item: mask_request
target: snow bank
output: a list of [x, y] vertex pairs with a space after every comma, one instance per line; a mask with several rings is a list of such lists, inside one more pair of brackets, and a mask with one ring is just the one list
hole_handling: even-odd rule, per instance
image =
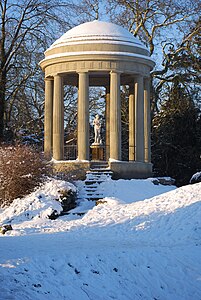
[[13, 222], [17, 224], [30, 220], [41, 219], [46, 219], [54, 212], [58, 214], [63, 211], [60, 201], [61, 191], [65, 190], [69, 190], [77, 191], [74, 185], [70, 183], [60, 180], [54, 179], [50, 179], [39, 188], [37, 188], [32, 194], [28, 195], [21, 199], [15, 199], [10, 206], [0, 212], [0, 224], [12, 223]]
[[153, 181], [157, 179], [155, 178], [150, 178], [146, 179], [137, 179], [125, 180], [121, 179], [117, 180], [109, 180], [104, 182], [99, 185], [98, 191], [103, 192], [106, 198], [107, 197], [115, 197], [119, 199], [120, 199], [126, 203], [131, 203], [142, 200], [151, 198], [157, 195], [176, 189], [176, 187], [172, 185], [166, 186], [160, 184], [156, 185], [153, 184]]
[[[200, 270], [201, 258], [201, 183], [186, 186], [179, 188], [156, 186], [149, 180], [141, 180], [131, 181], [124, 180], [105, 183], [105, 190], [109, 194], [103, 199], [103, 203], [93, 207], [83, 216], [78, 217], [64, 216], [54, 220], [43, 218], [35, 218], [25, 221], [12, 222], [14, 229], [0, 238], [0, 278], [1, 284], [0, 299], [31, 300], [73, 299], [86, 300], [109, 300], [113, 299], [120, 300], [201, 300], [201, 274]], [[174, 190], [160, 194], [169, 188]]]

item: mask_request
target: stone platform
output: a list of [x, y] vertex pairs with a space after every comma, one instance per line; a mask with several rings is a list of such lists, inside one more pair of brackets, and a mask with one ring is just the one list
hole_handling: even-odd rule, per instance
[[94, 163], [96, 166], [96, 168], [101, 168], [103, 163], [105, 168], [113, 172], [112, 179], [134, 179], [147, 178], [152, 176], [152, 163], [135, 162], [137, 161], [132, 162], [124, 161], [107, 161], [109, 162], [95, 160], [91, 161], [81, 161], [75, 160], [73, 161], [58, 161], [53, 163], [53, 166], [56, 173], [60, 173], [62, 172], [72, 174], [72, 179], [78, 177], [79, 179], [84, 180], [86, 176], [87, 171], [89, 171], [94, 168]]

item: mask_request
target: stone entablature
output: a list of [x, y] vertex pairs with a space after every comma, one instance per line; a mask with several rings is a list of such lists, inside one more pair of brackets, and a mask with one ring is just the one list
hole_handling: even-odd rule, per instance
[[93, 61], [91, 56], [90, 59], [87, 57], [79, 58], [81, 57], [75, 57], [71, 62], [69, 58], [67, 63], [65, 59], [59, 59], [56, 61], [52, 60], [49, 65], [45, 69], [45, 77], [53, 76], [59, 73], [62, 74], [74, 72], [79, 74], [79, 71], [92, 72], [101, 72], [99, 71], [107, 72], [114, 71], [131, 74], [135, 75], [140, 74], [145, 77], [150, 77], [150, 66], [142, 59], [136, 58], [128, 60], [124, 58], [121, 60], [114, 59], [113, 61], [111, 57], [107, 61], [106, 58], [98, 59], [94, 57]]
[[[95, 50], [95, 51], [91, 50], [90, 52], [86, 53], [77, 51], [68, 53], [67, 51], [61, 55], [54, 56], [54, 55], [49, 56], [44, 60], [40, 62], [41, 66], [45, 71], [49, 66], [53, 67], [51, 69], [55, 66], [56, 70], [62, 71], [64, 70], [68, 72], [75, 71], [78, 69], [86, 69], [90, 71], [97, 70], [103, 70], [108, 71], [117, 69], [122, 71], [139, 72], [143, 69], [146, 69], [146, 71], [149, 75], [150, 70], [154, 64], [153, 60], [147, 57], [140, 53], [114, 52], [106, 52], [108, 51], [103, 52]], [[59, 63], [63, 66], [58, 67]], [[63, 65], [65, 63], [65, 68]]]

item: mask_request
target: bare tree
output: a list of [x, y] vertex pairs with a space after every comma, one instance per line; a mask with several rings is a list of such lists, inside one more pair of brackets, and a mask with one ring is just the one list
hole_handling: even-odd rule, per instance
[[[178, 81], [183, 85], [186, 91], [192, 94], [193, 91], [199, 90], [200, 78], [200, 20], [196, 21], [192, 21], [190, 26], [186, 29], [181, 41], [177, 43], [166, 41], [162, 41], [162, 56], [163, 54], [162, 68], [159, 70], [155, 70], [152, 72], [152, 76], [155, 80], [155, 84], [153, 104], [153, 108], [158, 109], [158, 100], [160, 100], [160, 94], [163, 87], [166, 84]], [[198, 100], [194, 99], [196, 101]]]
[[80, 1], [74, 1], [72, 7], [72, 9], [78, 17], [78, 23], [82, 23], [91, 21], [96, 20], [98, 20], [102, 18], [102, 8], [104, 4], [104, 1], [102, 0], [82, 0]]
[[137, 36], [147, 43], [151, 56], [154, 52], [155, 48], [155, 40], [160, 36], [167, 36], [167, 30], [172, 29], [172, 25], [177, 24], [181, 24], [181, 22], [189, 20], [190, 21], [193, 16], [197, 15], [199, 4], [198, 2], [189, 0], [184, 2], [180, 1], [171, 0], [167, 2], [160, 0], [138, 0], [134, 1], [128, 0], [108, 0], [108, 10], [111, 16], [111, 20], [122, 25], [123, 26], [128, 28], [131, 33], [135, 36]]
[[0, 0], [0, 7], [1, 16], [0, 25], [0, 107], [0, 143], [3, 139], [4, 127], [6, 119], [7, 104], [10, 116], [17, 95], [21, 88], [34, 74], [36, 68], [35, 63], [32, 59], [32, 55], [36, 50], [39, 57], [49, 43], [51, 35], [53, 39], [58, 35], [58, 30], [62, 27], [70, 28], [70, 25], [65, 21], [70, 19], [67, 16], [69, 11], [64, 9], [70, 5], [67, 1], [41, 0]]
[[[157, 62], [156, 67], [152, 73], [152, 77], [156, 88], [153, 94], [153, 109], [157, 109], [159, 94], [165, 82], [171, 81], [173, 75], [176, 69], [170, 75], [170, 71], [177, 58], [179, 53], [181, 54], [195, 35], [198, 35], [199, 23], [193, 28], [192, 24], [198, 22], [198, 18], [200, 10], [200, 2], [191, 0], [183, 1], [179, 0], [179, 1], [172, 0], [168, 1], [158, 0], [108, 0], [107, 8], [112, 21], [121, 25], [129, 29], [129, 31], [146, 43], [151, 55], [157, 58]], [[192, 30], [189, 32], [189, 27]]]

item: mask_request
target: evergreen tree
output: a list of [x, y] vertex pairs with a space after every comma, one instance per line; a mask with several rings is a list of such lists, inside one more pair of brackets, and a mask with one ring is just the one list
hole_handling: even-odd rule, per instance
[[160, 112], [153, 118], [152, 137], [152, 159], [154, 166], [155, 173], [160, 176], [170, 176], [176, 179], [177, 185], [187, 184], [193, 173], [194, 173], [201, 169], [201, 160], [200, 156], [201, 154], [200, 133], [201, 127], [200, 116], [200, 112], [194, 101], [192, 99], [191, 95], [187, 94], [183, 87], [177, 81], [174, 82], [170, 91], [168, 100], [162, 104]]

